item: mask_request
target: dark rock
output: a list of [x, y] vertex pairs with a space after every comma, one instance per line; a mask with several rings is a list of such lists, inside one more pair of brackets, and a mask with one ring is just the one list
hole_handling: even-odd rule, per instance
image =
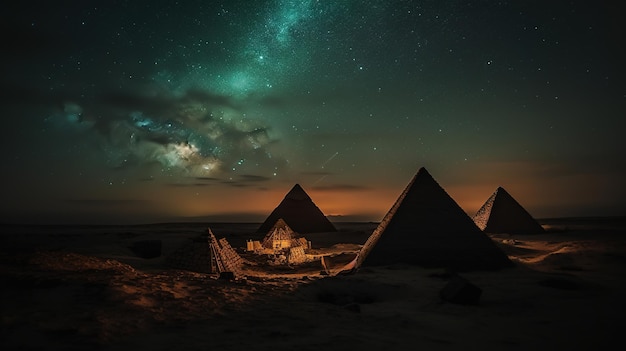
[[349, 303], [342, 307], [345, 309], [351, 312], [358, 313], [362, 312], [361, 311], [360, 305], [357, 303]]
[[474, 285], [464, 278], [458, 275], [453, 275], [445, 286], [441, 289], [439, 294], [441, 299], [445, 301], [457, 304], [470, 305], [475, 305], [479, 304], [480, 297], [482, 293], [482, 289]]
[[579, 285], [576, 283], [570, 280], [559, 278], [549, 278], [551, 279], [547, 279], [539, 281], [539, 285], [552, 288], [563, 290], [575, 290], [579, 289]]
[[219, 277], [219, 279], [224, 280], [235, 280], [235, 276], [233, 272], [220, 272]]
[[154, 258], [161, 256], [162, 248], [162, 240], [143, 240], [141, 241], [137, 241], [133, 243], [130, 247], [131, 250], [136, 256], [147, 259]]

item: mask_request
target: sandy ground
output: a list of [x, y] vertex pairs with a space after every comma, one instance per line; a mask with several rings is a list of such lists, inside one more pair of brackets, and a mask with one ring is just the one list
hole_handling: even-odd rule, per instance
[[[258, 266], [247, 266], [248, 278], [240, 281], [225, 281], [203, 274], [171, 269], [164, 264], [164, 257], [201, 232], [193, 229], [182, 231], [146, 227], [125, 229], [74, 227], [45, 230], [5, 227], [0, 250], [1, 314], [0, 349], [5, 350], [67, 349], [130, 350], [144, 349], [159, 350], [185, 349], [254, 350], [384, 349], [389, 350], [423, 349], [432, 350], [472, 349], [543, 350], [565, 349], [578, 350], [603, 349], [620, 340], [621, 325], [626, 307], [626, 229], [623, 222], [551, 222], [543, 224], [550, 231], [540, 235], [495, 235], [491, 236], [516, 264], [514, 268], [493, 272], [463, 273], [463, 277], [482, 290], [479, 305], [461, 305], [443, 301], [438, 294], [448, 282], [449, 276], [444, 271], [405, 266], [363, 268], [355, 274], [330, 277], [321, 275], [321, 263], [313, 262], [300, 267], [266, 270]], [[339, 232], [307, 235], [315, 250], [336, 255], [330, 260], [338, 265], [349, 257], [376, 226], [372, 223], [339, 224]], [[212, 228], [217, 237], [226, 237], [233, 247], [242, 247], [247, 239], [257, 239], [250, 224], [225, 224]], [[163, 257], [151, 259], [136, 258], [129, 248], [134, 240], [158, 239], [163, 241]]]

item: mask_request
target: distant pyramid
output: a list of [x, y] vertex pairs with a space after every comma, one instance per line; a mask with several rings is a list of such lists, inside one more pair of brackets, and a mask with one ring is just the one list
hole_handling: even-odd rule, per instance
[[545, 231], [538, 222], [502, 187], [498, 187], [494, 193], [489, 198], [478, 211], [473, 218], [477, 226], [486, 233], [534, 234], [541, 233]]
[[473, 221], [431, 176], [425, 168], [421, 168], [414, 177], [366, 242], [354, 261], [346, 266], [345, 270], [351, 270], [362, 266], [374, 266], [401, 263], [411, 264], [429, 268], [447, 268], [458, 271], [483, 270], [497, 269], [513, 265], [508, 258], [487, 235], [480, 231]]
[[299, 233], [332, 232], [337, 231], [334, 226], [324, 215], [298, 183], [286, 194], [286, 195], [279, 205], [273, 211], [267, 218], [263, 224], [257, 229], [257, 233], [267, 233], [277, 221], [281, 218], [295, 231]]

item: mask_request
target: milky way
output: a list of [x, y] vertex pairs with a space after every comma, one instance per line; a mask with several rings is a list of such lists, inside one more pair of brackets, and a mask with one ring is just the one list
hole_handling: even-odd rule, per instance
[[[156, 55], [150, 62], [154, 62], [154, 69], [149, 71], [150, 76], [132, 91], [109, 92], [92, 101], [81, 103], [84, 99], [67, 97], [63, 110], [48, 117], [60, 123], [78, 124], [80, 129], [91, 128], [102, 137], [107, 156], [107, 163], [114, 167], [130, 167], [156, 164], [155, 171], [176, 172], [195, 177], [221, 175], [247, 168], [252, 172], [276, 175], [286, 162], [283, 157], [268, 150], [267, 146], [278, 139], [268, 128], [270, 122], [246, 111], [268, 102], [263, 100], [272, 96], [272, 90], [286, 85], [306, 72], [311, 53], [307, 47], [293, 44], [329, 11], [320, 4], [312, 1], [268, 4], [264, 12], [256, 12], [250, 29], [237, 33], [242, 37], [231, 37], [231, 33], [224, 33], [222, 38], [216, 38], [214, 33], [195, 33], [188, 38], [180, 39], [183, 64], [175, 63], [175, 73], [167, 63], [175, 60], [176, 53], [169, 51], [163, 56]], [[223, 61], [216, 60], [211, 50], [216, 50], [216, 45], [231, 51]], [[222, 7], [211, 9], [220, 17], [233, 18], [232, 10]], [[234, 26], [237, 19], [227, 19], [228, 24]]]
[[[71, 213], [78, 207], [96, 216], [105, 204], [142, 203], [167, 215], [172, 209], [155, 194], [168, 194], [208, 214], [216, 208], [225, 213], [267, 211], [260, 205], [253, 208], [242, 193], [234, 192], [249, 209], [216, 204], [210, 200], [246, 187], [249, 194], [280, 194], [297, 182], [320, 196], [328, 211], [378, 220], [417, 169], [423, 165], [448, 188], [470, 213], [498, 186], [505, 186], [530, 209], [545, 215], [622, 211], [625, 188], [617, 183], [626, 173], [621, 153], [625, 106], [623, 29], [613, 7], [605, 4], [462, 1], [277, 1], [136, 1], [109, 3], [68, 2], [61, 5], [48, 2], [18, 3], [2, 16], [3, 74], [0, 96], [6, 131], [2, 146], [8, 156], [3, 181], [12, 206], [5, 208], [9, 219], [12, 212]], [[578, 198], [571, 197], [571, 187], [585, 189]], [[112, 206], [107, 213], [128, 213]], [[90, 211], [85, 204], [103, 204]]]

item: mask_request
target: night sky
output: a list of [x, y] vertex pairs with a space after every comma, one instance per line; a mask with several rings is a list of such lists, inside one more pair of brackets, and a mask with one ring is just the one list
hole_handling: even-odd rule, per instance
[[0, 113], [2, 118], [2, 222], [122, 224], [185, 220], [262, 221], [297, 182], [331, 220], [380, 220], [419, 168], [424, 166], [469, 215], [473, 215], [499, 185], [503, 187], [535, 217], [626, 215], [625, 157], [626, 89], [624, 30], [618, 6], [599, 1], [228, 1], [45, 1], [4, 3], [1, 13], [2, 64]]

